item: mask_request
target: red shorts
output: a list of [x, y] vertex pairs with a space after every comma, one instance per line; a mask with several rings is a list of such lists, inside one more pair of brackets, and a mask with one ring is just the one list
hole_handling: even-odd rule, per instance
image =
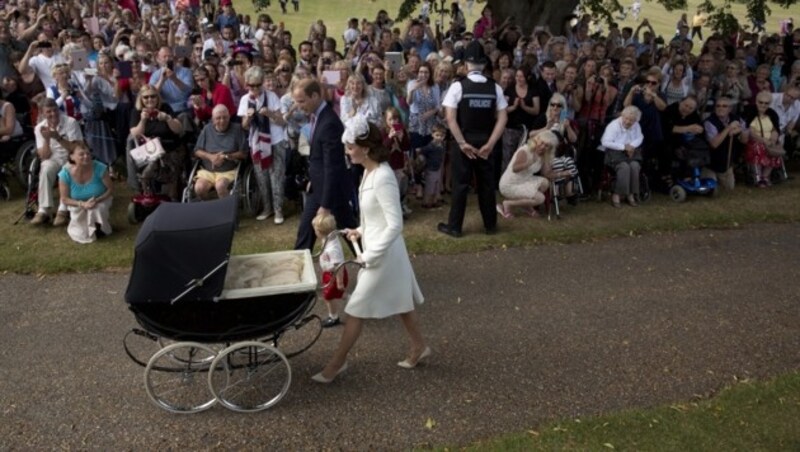
[[[322, 275], [322, 285], [323, 289], [322, 291], [324, 300], [328, 301], [342, 298], [348, 283], [348, 274], [346, 268], [343, 268], [339, 271], [343, 272], [343, 277], [344, 289], [338, 289], [335, 276], [334, 276], [333, 272], [324, 271]], [[328, 285], [329, 281], [331, 285]]]

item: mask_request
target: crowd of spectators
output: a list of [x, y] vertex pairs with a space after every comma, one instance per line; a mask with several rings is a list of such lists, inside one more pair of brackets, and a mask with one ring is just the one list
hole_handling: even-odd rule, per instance
[[[541, 135], [527, 150], [528, 159], [512, 158], [527, 135], [552, 131], [560, 146], [574, 146], [585, 193], [597, 188], [604, 163], [615, 167], [618, 177], [613, 205], [623, 196], [634, 206], [639, 183], [631, 175], [643, 170], [655, 188], [668, 189], [676, 175], [673, 149], [702, 140], [712, 154], [706, 173], [731, 190], [742, 167], [756, 185], [766, 187], [773, 182], [774, 169], [795, 151], [800, 100], [800, 29], [724, 35], [712, 33], [702, 41], [701, 21], [680, 20], [674, 36], [659, 37], [645, 18], [635, 28], [612, 25], [604, 31], [589, 32], [595, 27], [589, 14], [567, 18], [559, 31], [541, 27], [526, 31], [509, 17], [497, 18], [486, 5], [475, 24], [469, 24], [457, 1], [443, 15], [429, 9], [404, 23], [394, 22], [384, 10], [374, 18], [351, 19], [341, 38], [329, 35], [324, 20], [309, 20], [308, 35], [295, 36], [265, 13], [252, 18], [237, 14], [230, 0], [218, 2], [134, 0], [6, 0], [0, 27], [0, 72], [4, 102], [0, 104], [0, 144], [21, 133], [19, 126], [34, 126], [42, 99], [51, 99], [63, 116], [79, 123], [83, 133], [35, 132], [41, 159], [60, 159], [45, 166], [47, 184], [67, 161], [77, 141], [86, 140], [94, 158], [104, 164], [113, 179], [118, 162], [127, 161], [129, 185], [139, 191], [148, 179], [180, 174], [185, 154], [205, 158], [206, 152], [194, 153], [194, 143], [224, 105], [236, 133], [246, 135], [236, 150], [246, 159], [266, 136], [270, 137], [269, 159], [258, 165], [259, 187], [266, 205], [258, 220], [274, 216], [275, 223], [282, 224], [286, 174], [299, 168], [292, 163], [307, 145], [311, 117], [295, 106], [291, 89], [301, 80], [315, 78], [326, 86], [324, 96], [343, 121], [359, 114], [379, 128], [395, 154], [389, 159], [400, 184], [405, 216], [412, 215], [411, 201], [421, 199], [412, 207], [436, 207], [449, 186], [448, 152], [459, 152], [450, 139], [435, 141], [445, 152], [424, 151], [445, 122], [442, 102], [452, 82], [466, 75], [462, 52], [473, 41], [480, 41], [489, 60], [485, 73], [500, 84], [508, 103], [508, 120], [502, 142], [493, 154], [497, 183], [509, 165], [545, 168], [538, 176], [546, 177], [552, 170], [548, 163], [531, 165], [552, 137]], [[138, 172], [126, 153], [132, 140], [159, 137], [169, 156], [156, 166]], [[44, 223], [67, 207], [45, 196], [36, 223]], [[515, 204], [512, 199], [499, 207], [505, 216]], [[436, 184], [436, 192], [422, 190], [426, 180]], [[638, 130], [636, 140], [623, 141], [633, 129]], [[539, 187], [534, 188], [536, 200], [524, 206], [540, 204]], [[199, 186], [203, 197], [213, 183]], [[169, 196], [178, 197], [179, 182]]]

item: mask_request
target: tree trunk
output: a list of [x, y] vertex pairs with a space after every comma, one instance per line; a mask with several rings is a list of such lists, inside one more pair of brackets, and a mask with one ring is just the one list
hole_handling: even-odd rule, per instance
[[488, 4], [491, 8], [495, 19], [500, 23], [507, 17], [513, 17], [516, 24], [521, 27], [524, 34], [529, 35], [536, 26], [549, 27], [549, 31], [554, 35], [564, 34], [563, 26], [565, 18], [570, 15], [578, 4], [579, 0], [488, 0]]

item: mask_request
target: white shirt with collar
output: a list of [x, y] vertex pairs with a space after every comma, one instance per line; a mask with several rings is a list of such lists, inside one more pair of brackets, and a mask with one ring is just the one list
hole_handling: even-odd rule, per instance
[[[63, 113], [59, 113], [59, 122], [56, 128], [57, 133], [69, 141], [79, 141], [83, 140], [83, 136], [79, 122]], [[67, 163], [69, 153], [56, 139], [50, 139], [51, 158], [63, 165]], [[42, 130], [46, 125], [48, 121], [44, 120], [35, 126], [34, 132], [37, 149], [41, 149], [44, 145], [45, 139], [42, 134]]]
[[611, 150], [620, 151], [624, 150], [626, 145], [630, 145], [634, 147], [640, 147], [644, 138], [639, 123], [637, 122], [627, 129], [623, 127], [621, 117], [610, 122], [604, 131], [601, 142], [604, 151]]
[[791, 123], [800, 117], [800, 100], [796, 100], [790, 104], [790, 108], [785, 108], [783, 103], [784, 93], [772, 93], [772, 101], [770, 106], [778, 115], [781, 129], [780, 131], [781, 135], [785, 132], [785, 128]]
[[[452, 108], [457, 109], [462, 97], [463, 92], [461, 83], [453, 82], [444, 97], [442, 104], [445, 108]], [[508, 107], [508, 103], [500, 86], [495, 82], [495, 88], [497, 100], [496, 105], [496, 110], [498, 111], [506, 109]], [[487, 78], [479, 72], [473, 71], [468, 74], [467, 78], [476, 83], [486, 82]]]

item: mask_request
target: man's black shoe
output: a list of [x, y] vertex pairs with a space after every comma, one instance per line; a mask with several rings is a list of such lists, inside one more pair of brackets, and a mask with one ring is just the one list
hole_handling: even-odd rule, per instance
[[488, 235], [494, 235], [498, 233], [498, 231], [497, 226], [491, 226], [493, 227], [489, 227], [485, 228], [485, 234]]
[[456, 238], [460, 238], [463, 234], [459, 231], [454, 230], [449, 227], [446, 223], [440, 222], [442, 223], [438, 223], [437, 230], [442, 233], [450, 236]]

